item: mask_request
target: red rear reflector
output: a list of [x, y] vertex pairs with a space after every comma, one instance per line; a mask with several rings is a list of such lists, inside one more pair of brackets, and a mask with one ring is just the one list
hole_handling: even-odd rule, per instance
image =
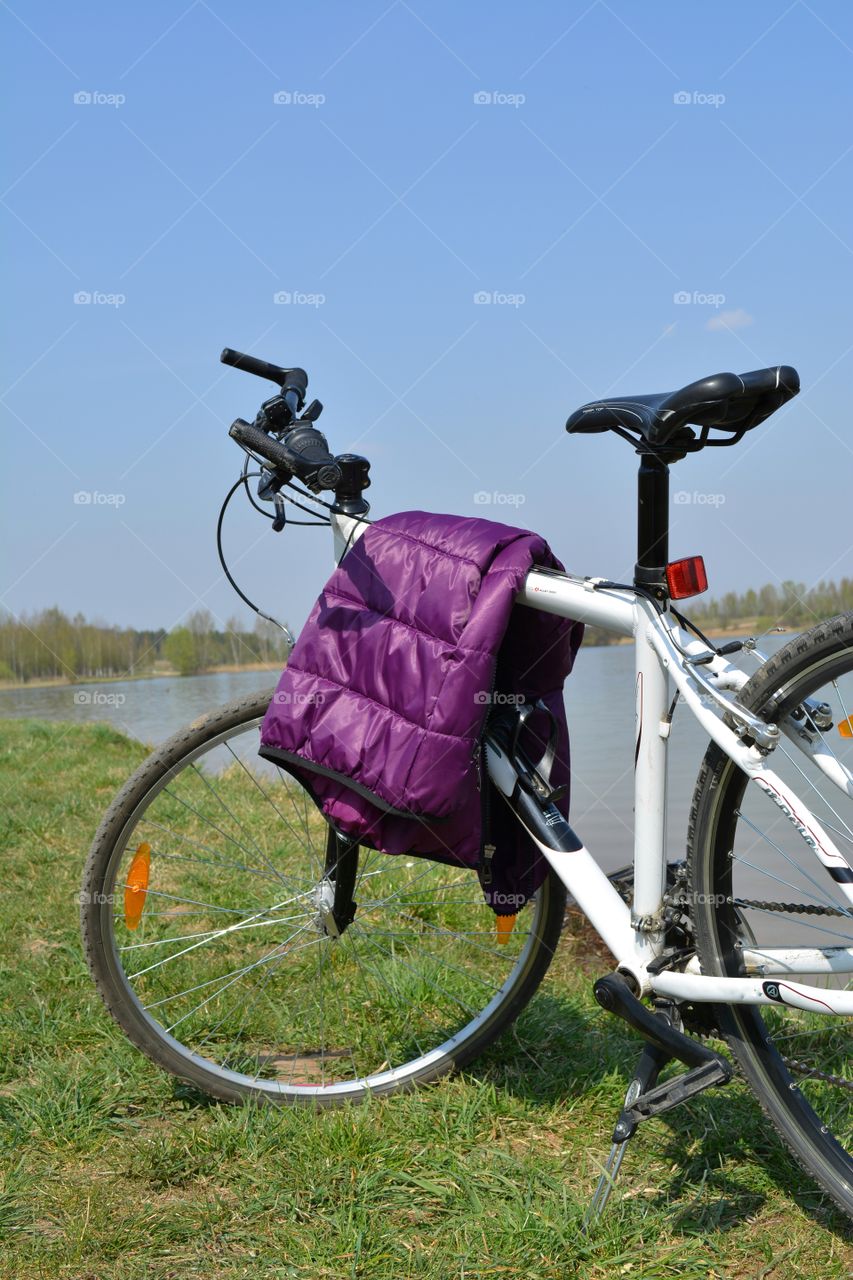
[[666, 576], [670, 594], [673, 599], [682, 599], [702, 593], [707, 589], [708, 584], [703, 557], [695, 556], [672, 562], [666, 566]]

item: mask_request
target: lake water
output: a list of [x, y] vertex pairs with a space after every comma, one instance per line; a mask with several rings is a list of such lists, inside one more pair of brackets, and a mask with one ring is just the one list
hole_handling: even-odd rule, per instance
[[[633, 646], [583, 647], [565, 689], [572, 748], [572, 824], [602, 866], [609, 871], [630, 862], [632, 854], [634, 714]], [[203, 713], [233, 699], [273, 686], [275, 673], [258, 671], [111, 682], [107, 684], [0, 690], [0, 717], [30, 717], [60, 721], [105, 721], [133, 737], [154, 745]], [[669, 858], [676, 859], [684, 855], [688, 811], [694, 783], [708, 740], [692, 717], [680, 709], [676, 714], [670, 745], [669, 821]], [[773, 652], [791, 637], [764, 637], [761, 646], [765, 653]], [[755, 670], [755, 660], [746, 656], [741, 659], [746, 670]]]

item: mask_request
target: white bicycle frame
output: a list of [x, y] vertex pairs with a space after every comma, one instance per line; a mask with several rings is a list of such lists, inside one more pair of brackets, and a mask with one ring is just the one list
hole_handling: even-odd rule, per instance
[[[655, 994], [685, 1001], [790, 1006], [823, 1014], [853, 1015], [853, 991], [812, 986], [792, 980], [792, 975], [853, 974], [853, 946], [742, 949], [745, 977], [721, 977], [703, 974], [695, 956], [680, 968], [654, 968], [653, 963], [664, 950], [663, 913], [667, 871], [666, 809], [670, 682], [709, 736], [748, 778], [771, 798], [853, 906], [853, 881], [848, 863], [803, 801], [781, 780], [771, 767], [773, 746], [788, 726], [771, 727], [739, 706], [736, 696], [748, 676], [718, 655], [680, 627], [669, 610], [660, 611], [648, 599], [628, 590], [602, 588], [598, 580], [538, 569], [530, 571], [516, 601], [523, 606], [586, 623], [634, 641], [636, 684], [636, 745], [633, 903], [630, 909], [584, 846], [568, 851], [554, 849], [527, 825], [529, 834], [616, 959], [618, 969], [632, 978], [640, 994]], [[799, 734], [789, 737], [842, 790], [853, 797], [853, 776], [831, 755], [809, 747]], [[362, 520], [332, 514], [336, 561], [367, 526]], [[507, 783], [507, 761], [486, 744], [489, 772], [498, 789], [508, 796], [517, 774]], [[750, 735], [750, 746], [722, 719], [726, 711]]]

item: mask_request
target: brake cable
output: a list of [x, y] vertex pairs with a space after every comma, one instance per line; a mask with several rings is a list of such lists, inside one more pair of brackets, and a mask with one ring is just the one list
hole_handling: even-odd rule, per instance
[[[287, 522], [288, 524], [314, 527], [322, 526], [327, 528], [332, 522], [327, 518], [322, 518], [309, 521], [304, 521], [292, 519]], [[279, 490], [277, 496], [295, 506], [305, 512], [316, 516], [318, 513], [313, 511], [308, 507], [292, 498], [288, 495], [283, 493]], [[292, 487], [289, 483], [283, 487]]]
[[[246, 453], [245, 459], [241, 476], [246, 495], [251, 505], [261, 514], [269, 520], [273, 520], [274, 516], [259, 506], [252, 495], [248, 482], [249, 476], [248, 470], [250, 459], [250, 455]], [[252, 473], [252, 478], [262, 475], [259, 471], [258, 473]]]
[[244, 470], [229, 490], [222, 504], [217, 521], [216, 538], [218, 557], [224, 573], [229, 583], [240, 598], [260, 617], [272, 623], [282, 631], [287, 639], [288, 645], [292, 648], [295, 643], [295, 638], [286, 625], [260, 609], [242, 590], [238, 585], [229, 569], [225, 559], [222, 543], [222, 529], [225, 512], [235, 492], [242, 486], [246, 485], [249, 478], [255, 478], [262, 473], [249, 473]]
[[[335, 508], [332, 504], [294, 483], [292, 477], [275, 492], [274, 499], [276, 507], [275, 515], [264, 510], [253, 497], [248, 483], [249, 479], [262, 478], [267, 474], [264, 460], [259, 458], [244, 445], [246, 456], [241, 473], [226, 495], [219, 512], [216, 529], [216, 542], [219, 561], [228, 582], [242, 601], [261, 618], [272, 623], [284, 633], [291, 649], [296, 641], [290, 629], [278, 619], [264, 612], [238, 585], [226, 562], [222, 541], [222, 531], [225, 513], [237, 489], [242, 487], [252, 507], [266, 518], [273, 522], [273, 529], [278, 532], [288, 524], [306, 527], [330, 527], [331, 518], [316, 518], [311, 520], [287, 519], [284, 515], [284, 502], [288, 502], [302, 511], [316, 517], [321, 516], [316, 507], [322, 507], [331, 513]], [[314, 504], [313, 509], [282, 491], [284, 487]], [[350, 518], [356, 523], [371, 524], [364, 516], [352, 514]], [[356, 532], [355, 526], [350, 533], [344, 553], [349, 549]], [[256, 472], [248, 472], [250, 460], [262, 469]]]

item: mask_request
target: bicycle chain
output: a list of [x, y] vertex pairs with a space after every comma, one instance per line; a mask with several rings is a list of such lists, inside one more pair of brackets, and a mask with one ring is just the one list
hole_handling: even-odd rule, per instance
[[[734, 906], [784, 913], [850, 918], [850, 911], [814, 904], [782, 903], [736, 899], [729, 899]], [[853, 1092], [853, 1081], [809, 1066], [780, 1052], [780, 1056], [784, 1064], [793, 1074], [823, 1081]]]
[[818, 1079], [853, 1092], [853, 1082], [843, 1077], [820, 1071], [819, 1069], [810, 1067], [805, 1063], [792, 1059], [780, 1054], [782, 1061], [791, 1072], [814, 1079]]
[[735, 906], [772, 912], [783, 912], [797, 914], [820, 915], [851, 919], [851, 911], [830, 907], [826, 907], [815, 904], [783, 903], [730, 898], [726, 900]]

